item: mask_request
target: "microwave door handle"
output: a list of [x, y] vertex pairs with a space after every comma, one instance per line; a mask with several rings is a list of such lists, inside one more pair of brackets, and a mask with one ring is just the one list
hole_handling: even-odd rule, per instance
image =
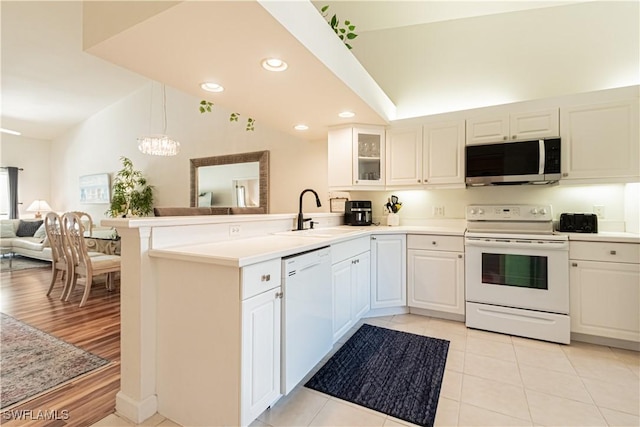
[[545, 145], [544, 140], [540, 139], [539, 142], [539, 175], [544, 175], [545, 171]]

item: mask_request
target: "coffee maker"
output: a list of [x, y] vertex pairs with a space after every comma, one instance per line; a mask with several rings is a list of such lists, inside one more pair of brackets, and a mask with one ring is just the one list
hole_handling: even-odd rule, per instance
[[357, 226], [366, 226], [372, 224], [372, 201], [345, 201], [345, 224]]

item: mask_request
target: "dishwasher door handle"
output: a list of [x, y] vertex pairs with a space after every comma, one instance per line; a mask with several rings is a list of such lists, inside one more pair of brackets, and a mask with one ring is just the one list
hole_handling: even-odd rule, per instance
[[323, 263], [323, 261], [319, 261], [305, 266], [297, 270], [298, 272], [302, 272], [306, 270], [314, 267], [319, 265]]

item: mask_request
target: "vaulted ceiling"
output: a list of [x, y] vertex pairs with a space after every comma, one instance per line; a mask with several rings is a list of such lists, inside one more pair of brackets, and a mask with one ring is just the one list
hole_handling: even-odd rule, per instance
[[[316, 9], [329, 4], [329, 11], [353, 20], [361, 34], [385, 29], [572, 3], [565, 1], [455, 1], [405, 1], [255, 2], [222, 1], [164, 2], [86, 2], [70, 1], [1, 1], [2, 26], [2, 127], [17, 130], [32, 138], [51, 139], [154, 79], [200, 98], [205, 98], [227, 109], [256, 117], [260, 122], [285, 132], [296, 133], [292, 128], [296, 123], [306, 123], [311, 129], [303, 137], [313, 139], [325, 137], [327, 126], [345, 122], [336, 114], [344, 109], [357, 112], [356, 121], [382, 124], [395, 117], [394, 90], [375, 81], [351, 52], [340, 43]], [[260, 68], [260, 59], [278, 55], [289, 63], [289, 69], [281, 73], [269, 73]], [[214, 80], [227, 88], [222, 94], [206, 94], [199, 87], [200, 82]], [[366, 59], [385, 62], [384, 52], [373, 55], [368, 51]]]

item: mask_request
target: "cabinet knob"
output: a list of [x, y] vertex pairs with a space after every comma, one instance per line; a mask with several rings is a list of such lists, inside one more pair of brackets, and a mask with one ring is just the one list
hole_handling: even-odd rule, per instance
[[432, 241], [432, 245], [437, 246], [437, 241]]
[[376, 240], [377, 238], [375, 236], [371, 236], [371, 240]]
[[269, 281], [270, 281], [270, 274], [265, 274], [267, 275], [263, 275], [261, 276], [261, 280], [262, 282]]
[[577, 267], [578, 265], [578, 263], [574, 262], [570, 265], [572, 265], [572, 267]]
[[355, 182], [357, 185], [359, 181], [357, 180]]
[[463, 257], [462, 253], [461, 255], [460, 253], [458, 256], [459, 259], [462, 259]]
[[275, 298], [279, 298], [279, 299], [283, 298], [283, 292], [279, 291], [281, 292], [276, 292], [275, 297]]
[[562, 173], [563, 178], [564, 177], [568, 177], [569, 174], [567, 173]]
[[516, 139], [516, 135], [512, 135], [512, 139]]
[[612, 255], [616, 255], [617, 253], [617, 251], [615, 250], [611, 250], [610, 253]]
[[422, 180], [418, 179], [417, 182], [420, 183], [421, 181]]
[[503, 140], [507, 140], [509, 138], [507, 136], [503, 136]]

